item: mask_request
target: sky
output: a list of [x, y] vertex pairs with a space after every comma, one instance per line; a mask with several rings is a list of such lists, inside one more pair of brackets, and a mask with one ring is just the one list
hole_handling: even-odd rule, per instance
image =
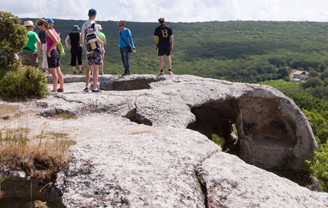
[[137, 22], [157, 22], [158, 17], [164, 17], [166, 22], [197, 22], [218, 21], [241, 20], [246, 20], [285, 21], [307, 21], [328, 22], [328, 0], [99, 0], [95, 1], [87, 0], [0, 0], [0, 10], [9, 12], [21, 18], [42, 18], [65, 19], [84, 20], [88, 19], [88, 11], [91, 7], [97, 10], [97, 16], [96, 20], [108, 20], [117, 21], [121, 20]]

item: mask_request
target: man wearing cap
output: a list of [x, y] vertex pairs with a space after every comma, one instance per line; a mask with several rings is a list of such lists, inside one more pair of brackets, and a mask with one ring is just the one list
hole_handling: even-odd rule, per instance
[[[100, 92], [100, 91], [97, 87], [99, 71], [99, 66], [102, 65], [103, 60], [102, 59], [102, 55], [100, 50], [99, 49], [86, 54], [87, 60], [87, 67], [85, 79], [86, 83], [86, 86], [84, 90], [85, 92], [89, 92], [89, 88], [90, 72], [93, 71], [93, 87], [92, 92]], [[90, 28], [90, 30], [92, 29], [95, 33], [96, 39], [98, 43], [102, 46], [103, 46], [103, 41], [100, 40], [97, 34], [98, 33], [98, 29], [95, 21], [97, 13], [95, 9], [90, 9], [88, 13], [89, 19], [83, 24], [81, 32], [82, 34], [82, 39], [85, 47], [84, 47], [86, 51], [87, 52], [87, 47], [86, 34]]]
[[[79, 31], [80, 29], [78, 25], [74, 25], [73, 27], [73, 31], [67, 35], [66, 39], [65, 40], [66, 45], [71, 51], [71, 65], [73, 69], [73, 74], [76, 74], [76, 58], [78, 59], [79, 73], [82, 74], [82, 45], [81, 43], [82, 39], [81, 34]], [[68, 45], [68, 39], [70, 39], [70, 42], [71, 46]]]
[[104, 58], [105, 50], [104, 46], [106, 43], [106, 38], [104, 33], [100, 32], [100, 31], [102, 28], [100, 24], [97, 25], [98, 29], [98, 36], [101, 41], [103, 41], [103, 46], [101, 48], [102, 58], [103, 62], [101, 66], [100, 64], [100, 72], [101, 70], [100, 74], [103, 75], [104, 75], [103, 68], [104, 62]]
[[19, 55], [23, 66], [34, 66], [37, 71], [38, 69], [38, 58], [40, 54], [41, 44], [41, 42], [39, 38], [37, 33], [33, 32], [34, 27], [35, 27], [32, 21], [30, 20], [24, 22], [24, 27], [25, 25], [28, 31], [27, 34], [28, 40], [27, 44], [26, 44]]
[[54, 20], [50, 19], [47, 20], [49, 28], [53, 28], [54, 22]]

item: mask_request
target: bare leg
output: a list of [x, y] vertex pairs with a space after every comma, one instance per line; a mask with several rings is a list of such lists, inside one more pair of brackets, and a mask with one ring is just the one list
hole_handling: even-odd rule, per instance
[[96, 89], [97, 87], [98, 80], [99, 70], [99, 65], [95, 65], [91, 66], [93, 67], [93, 89]]
[[49, 68], [49, 70], [52, 76], [53, 86], [53, 92], [57, 92], [57, 88], [58, 76], [56, 72], [56, 68]]
[[82, 65], [79, 65], [79, 70], [81, 73], [82, 69]]
[[89, 87], [90, 74], [92, 67], [91, 65], [87, 65], [87, 68], [85, 77], [86, 87]]
[[103, 73], [103, 64], [98, 66], [100, 66], [101, 73], [102, 71]]
[[76, 70], [76, 66], [72, 66], [74, 73]]
[[171, 69], [171, 57], [170, 56], [166, 56], [167, 65], [168, 69]]
[[57, 66], [56, 71], [60, 85], [60, 89], [65, 89], [63, 88], [64, 80], [63, 75], [59, 66], [58, 68]]
[[161, 71], [163, 68], [163, 66], [164, 56], [159, 56], [160, 66]]

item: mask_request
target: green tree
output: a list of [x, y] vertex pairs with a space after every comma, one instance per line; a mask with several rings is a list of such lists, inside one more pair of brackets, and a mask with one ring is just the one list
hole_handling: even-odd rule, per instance
[[306, 89], [312, 87], [314, 88], [319, 86], [323, 86], [324, 84], [324, 82], [320, 79], [316, 77], [312, 77], [314, 78], [309, 78], [306, 82], [301, 85], [304, 89]]
[[309, 74], [310, 77], [317, 77], [318, 76], [318, 72], [316, 71], [310, 71]]
[[27, 31], [25, 27], [20, 25], [20, 19], [16, 16], [12, 15], [10, 12], [0, 11], [0, 70], [3, 74], [5, 70], [7, 71], [10, 69], [16, 69], [19, 65], [19, 61], [15, 58], [14, 54], [20, 51], [28, 41], [26, 34]]

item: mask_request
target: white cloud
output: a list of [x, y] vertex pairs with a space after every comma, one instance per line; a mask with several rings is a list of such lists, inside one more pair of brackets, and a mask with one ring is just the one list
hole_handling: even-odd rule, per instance
[[98, 11], [97, 20], [112, 20], [116, 21], [120, 20], [148, 22], [156, 22], [159, 17], [165, 17], [166, 21], [175, 22], [189, 22], [210, 21], [219, 20], [217, 21], [240, 20], [277, 20], [281, 21], [285, 20], [300, 21], [306, 20], [311, 21], [328, 21], [328, 12], [324, 10], [328, 5], [328, 1], [316, 0], [306, 1], [308, 0], [300, 0], [296, 2], [292, 0], [195, 0], [112, 0], [99, 0], [95, 1], [87, 0], [58, 0], [54, 1], [34, 0], [0, 0], [1, 10], [8, 11], [20, 17], [29, 17], [38, 18], [43, 17], [47, 18], [70, 19], [87, 19], [87, 13], [90, 8], [94, 8]]
[[47, 18], [70, 19], [87, 19], [88, 5], [89, 0], [81, 0], [77, 1], [69, 0], [61, 0], [53, 1], [35, 0], [31, 1], [25, 0], [13, 0], [9, 1], [5, 0], [0, 0], [1, 10], [10, 12], [17, 16], [22, 17], [40, 18], [43, 17]]

